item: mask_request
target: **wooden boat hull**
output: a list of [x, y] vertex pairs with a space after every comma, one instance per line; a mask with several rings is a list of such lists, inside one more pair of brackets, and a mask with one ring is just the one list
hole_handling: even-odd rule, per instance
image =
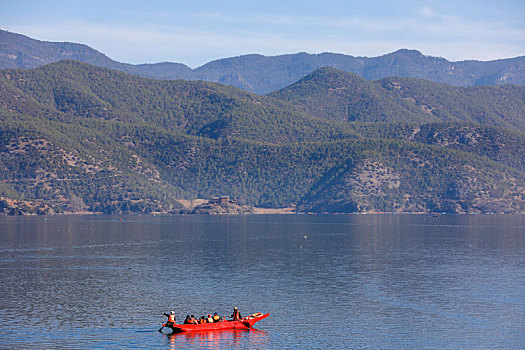
[[199, 332], [206, 331], [225, 330], [230, 329], [234, 329], [243, 330], [249, 329], [257, 322], [269, 316], [269, 313], [256, 317], [249, 316], [242, 319], [242, 321], [227, 321], [211, 323], [197, 324], [177, 324], [170, 326], [174, 333], [184, 332], [199, 331]]

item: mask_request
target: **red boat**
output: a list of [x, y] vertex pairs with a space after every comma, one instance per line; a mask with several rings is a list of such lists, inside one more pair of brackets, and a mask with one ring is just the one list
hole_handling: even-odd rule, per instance
[[243, 330], [249, 329], [257, 322], [269, 316], [269, 313], [265, 314], [257, 313], [250, 316], [244, 318], [240, 321], [226, 321], [210, 323], [196, 324], [176, 324], [171, 326], [163, 325], [166, 327], [171, 328], [174, 333], [196, 331], [210, 331], [232, 329], [245, 329]]

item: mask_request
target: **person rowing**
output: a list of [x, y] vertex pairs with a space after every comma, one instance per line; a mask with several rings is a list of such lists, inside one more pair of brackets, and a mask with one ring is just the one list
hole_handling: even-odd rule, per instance
[[167, 322], [164, 325], [163, 323], [162, 327], [157, 331], [162, 332], [163, 328], [166, 327], [171, 327], [175, 324], [176, 320], [175, 313], [174, 311], [171, 311], [170, 314], [163, 313], [163, 315], [167, 316], [168, 318]]

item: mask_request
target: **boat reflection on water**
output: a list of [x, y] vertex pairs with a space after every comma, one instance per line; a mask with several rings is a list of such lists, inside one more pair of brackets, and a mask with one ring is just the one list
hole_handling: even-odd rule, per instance
[[183, 332], [179, 333], [165, 334], [166, 339], [170, 349], [178, 349], [188, 347], [203, 349], [230, 348], [241, 348], [243, 343], [246, 346], [247, 342], [252, 345], [251, 348], [257, 348], [260, 346], [265, 344], [268, 338], [267, 332], [253, 328], [246, 330], [236, 330], [232, 329], [228, 330], [204, 331]]

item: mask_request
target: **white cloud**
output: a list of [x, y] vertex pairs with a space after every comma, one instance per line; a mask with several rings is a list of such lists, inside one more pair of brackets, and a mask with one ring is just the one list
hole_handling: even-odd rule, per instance
[[426, 7], [422, 7], [420, 11], [421, 14], [426, 17], [433, 17], [437, 15], [437, 12], [432, 9], [432, 8], [425, 6]]

